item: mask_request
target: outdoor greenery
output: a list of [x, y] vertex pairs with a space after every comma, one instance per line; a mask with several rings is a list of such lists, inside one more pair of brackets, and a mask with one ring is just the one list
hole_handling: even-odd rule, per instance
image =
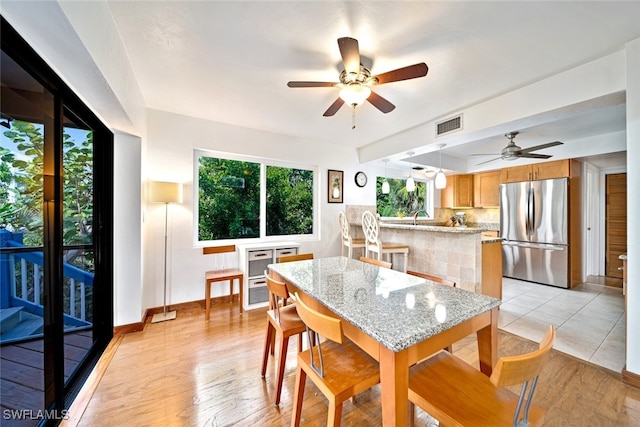
[[[211, 157], [201, 155], [199, 159], [198, 182], [198, 240], [203, 241], [260, 237], [260, 218], [262, 214], [266, 219], [266, 236], [275, 236], [309, 234], [313, 234], [313, 170], [266, 165], [259, 163]], [[266, 201], [265, 207], [260, 204], [260, 188], [265, 185]], [[261, 170], [264, 166], [266, 181], [261, 181]]]
[[[386, 178], [377, 176], [376, 183], [376, 204], [377, 212], [383, 217], [400, 217], [409, 216], [416, 211], [425, 209], [427, 197], [427, 186], [425, 182], [415, 181], [416, 189], [412, 192], [406, 191], [406, 180], [402, 179], [387, 179], [390, 186], [390, 190], [389, 194], [382, 194], [382, 184]], [[424, 212], [420, 212], [420, 216], [425, 216]]]
[[[11, 129], [4, 132], [0, 149], [2, 164], [0, 168], [0, 227], [13, 232], [20, 232], [24, 233], [23, 242], [26, 246], [43, 246], [43, 184], [44, 138], [42, 125], [16, 120], [11, 122]], [[65, 244], [91, 244], [92, 227], [93, 193], [92, 132], [66, 129], [63, 135], [63, 234]]]

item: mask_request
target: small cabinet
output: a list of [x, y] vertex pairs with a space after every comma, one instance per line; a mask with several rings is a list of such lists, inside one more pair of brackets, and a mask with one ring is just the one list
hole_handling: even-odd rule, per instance
[[264, 273], [268, 265], [279, 261], [280, 256], [287, 255], [297, 254], [299, 250], [300, 244], [292, 242], [277, 242], [275, 243], [238, 245], [240, 260], [240, 265], [244, 272], [243, 288], [243, 309], [248, 310], [268, 306], [268, 295], [266, 279]]
[[490, 171], [492, 172], [487, 172], [475, 174], [473, 187], [474, 191], [473, 203], [474, 207], [499, 207], [499, 197], [500, 171]]
[[519, 182], [534, 180], [539, 180], [557, 178], [570, 177], [570, 160], [568, 159], [562, 160], [539, 163], [531, 165], [517, 166], [508, 168], [504, 168], [501, 170], [500, 183]]
[[474, 187], [474, 176], [471, 174], [466, 174], [462, 175], [457, 175], [449, 176], [447, 180], [447, 186], [441, 190], [441, 207], [446, 208], [473, 207]]

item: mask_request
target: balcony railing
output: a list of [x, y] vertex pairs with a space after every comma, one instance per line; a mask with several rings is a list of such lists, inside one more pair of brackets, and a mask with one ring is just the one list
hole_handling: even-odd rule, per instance
[[[43, 316], [42, 294], [44, 257], [41, 250], [25, 251], [26, 247], [22, 243], [22, 234], [0, 230], [0, 309], [8, 309], [15, 307], [20, 307], [28, 313], [38, 316]], [[66, 329], [82, 328], [92, 325], [93, 287], [94, 274], [67, 263], [63, 267], [64, 280], [62, 284], [64, 321]]]

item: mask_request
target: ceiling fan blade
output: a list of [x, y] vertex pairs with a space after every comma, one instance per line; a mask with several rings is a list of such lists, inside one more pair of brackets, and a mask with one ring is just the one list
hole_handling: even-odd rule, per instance
[[547, 159], [552, 157], [552, 155], [539, 154], [531, 153], [521, 153], [516, 156], [516, 157], [521, 158], [528, 158], [543, 159]]
[[496, 157], [498, 158], [494, 158], [477, 164], [475, 165], [480, 165], [491, 162], [497, 160], [501, 159], [501, 157]]
[[411, 79], [426, 76], [428, 72], [428, 67], [424, 62], [416, 64], [394, 70], [374, 76], [378, 80], [377, 84], [381, 84]]
[[521, 149], [520, 153], [528, 153], [530, 152], [539, 150], [563, 144], [563, 143], [559, 141], [556, 141], [552, 142], [535, 146], [523, 149]]
[[384, 98], [372, 91], [370, 95], [367, 99], [368, 103], [369, 102], [378, 109], [385, 114], [390, 112], [395, 109], [395, 105], [390, 102]]
[[344, 99], [343, 101], [342, 98], [338, 97], [330, 107], [324, 112], [323, 116], [326, 117], [333, 116], [341, 107], [344, 103]]
[[338, 39], [338, 43], [344, 66], [347, 73], [359, 73], [360, 69], [360, 58], [358, 41], [356, 39], [348, 37], [343, 37]]
[[291, 88], [299, 88], [320, 87], [333, 87], [337, 85], [339, 83], [331, 82], [324, 82], [304, 81], [291, 81], [287, 83], [287, 86]]

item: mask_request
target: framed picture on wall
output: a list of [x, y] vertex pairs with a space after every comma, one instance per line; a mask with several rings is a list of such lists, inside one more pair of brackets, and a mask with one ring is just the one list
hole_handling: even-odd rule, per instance
[[343, 182], [344, 172], [336, 170], [328, 170], [328, 203], [343, 203]]

